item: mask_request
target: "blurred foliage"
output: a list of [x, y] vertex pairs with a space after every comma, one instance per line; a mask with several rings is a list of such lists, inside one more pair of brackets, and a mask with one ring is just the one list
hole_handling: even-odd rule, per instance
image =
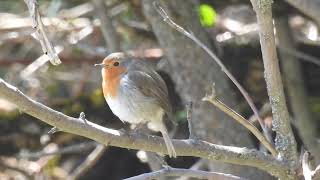
[[209, 27], [214, 26], [217, 21], [217, 14], [213, 7], [207, 4], [201, 4], [199, 7], [198, 14], [199, 12], [200, 21], [202, 26]]

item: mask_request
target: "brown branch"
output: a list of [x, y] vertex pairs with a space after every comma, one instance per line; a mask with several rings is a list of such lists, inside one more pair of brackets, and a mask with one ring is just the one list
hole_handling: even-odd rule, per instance
[[[25, 95], [15, 87], [7, 83], [0, 78], [0, 97], [9, 101], [17, 105], [20, 110], [42, 121], [63, 131], [86, 137], [96, 141], [102, 144], [126, 148], [129, 149], [141, 149], [147, 151], [167, 154], [167, 150], [163, 138], [155, 136], [124, 132], [103, 127], [93, 123], [87, 120], [86, 123], [80, 119], [71, 117], [59, 112], [31, 99]], [[271, 156], [253, 149], [235, 147], [218, 145], [198, 140], [173, 140], [173, 144], [179, 156], [192, 156], [228, 163], [251, 166], [266, 171], [275, 176], [280, 177], [287, 177], [288, 168], [287, 164], [276, 159]]]
[[251, 122], [247, 120], [239, 114], [223, 103], [217, 99], [215, 92], [214, 87], [212, 87], [212, 94], [210, 95], [205, 96], [202, 100], [205, 101], [207, 101], [211, 103], [222, 111], [224, 112], [235, 120], [246, 128], [251, 132], [252, 132], [257, 139], [269, 150], [274, 157], [276, 157], [278, 153], [277, 152], [272, 145], [266, 138]]
[[264, 76], [266, 81], [269, 98], [272, 109], [273, 115], [273, 128], [276, 132], [276, 140], [275, 144], [281, 158], [290, 163], [291, 167], [295, 167], [298, 161], [297, 159], [296, 142], [294, 138], [290, 123], [289, 116], [287, 108], [283, 90], [283, 86], [280, 73], [278, 60], [277, 56], [273, 25], [272, 16], [272, 9], [271, 11], [272, 0], [250, 0], [257, 15], [258, 24], [260, 29], [259, 28], [260, 41], [265, 71], [265, 75]]
[[[154, 1], [153, 5], [158, 12], [162, 17], [163, 19], [168, 25], [187, 37], [197, 44], [200, 47], [219, 65], [221, 69], [234, 84], [239, 90], [247, 102], [257, 118], [264, 132], [267, 133], [267, 129], [266, 129], [262, 120], [259, 116], [258, 111], [251, 98], [247, 92], [236, 79], [229, 71], [224, 65], [220, 59], [203, 43], [196, 37], [191, 33], [187, 32], [184, 28], [174, 22], [168, 15], [160, 5], [158, 1]], [[270, 138], [269, 141], [271, 141]]]
[[69, 175], [67, 179], [71, 180], [75, 180], [82, 176], [83, 175], [92, 167], [93, 167], [100, 158], [104, 153], [107, 148], [107, 146], [100, 144], [98, 144], [94, 150], [90, 153], [84, 162], [80, 165]]
[[215, 179], [234, 180], [245, 180], [245, 178], [243, 178], [236, 176], [228, 174], [221, 173], [215, 172], [210, 172], [198, 170], [172, 168], [169, 167], [158, 171], [143, 174], [129, 178], [125, 179], [126, 180], [149, 180], [158, 179], [162, 177], [190, 177], [200, 179]]
[[59, 65], [61, 62], [54, 48], [49, 40], [49, 39], [45, 30], [45, 28], [41, 19], [40, 13], [38, 9], [38, 4], [37, 0], [24, 0], [28, 7], [33, 23], [32, 23], [34, 28], [36, 29], [35, 34], [36, 37], [39, 41], [42, 47], [43, 52], [50, 57], [50, 62], [54, 65]]

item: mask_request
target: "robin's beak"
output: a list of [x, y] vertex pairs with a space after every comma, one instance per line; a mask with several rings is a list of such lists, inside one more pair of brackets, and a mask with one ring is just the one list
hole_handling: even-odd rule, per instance
[[109, 66], [103, 63], [99, 63], [101, 64], [96, 64], [93, 66], [99, 66], [105, 68], [103, 67], [107, 67]]

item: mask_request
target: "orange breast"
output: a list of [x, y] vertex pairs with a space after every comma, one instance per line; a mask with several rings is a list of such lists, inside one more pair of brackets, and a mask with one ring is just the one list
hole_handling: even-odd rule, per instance
[[102, 71], [102, 75], [103, 81], [102, 83], [103, 93], [105, 97], [113, 97], [117, 96], [117, 94], [120, 84], [120, 79], [122, 74], [126, 72], [125, 68], [123, 67], [111, 67], [109, 68], [103, 68]]

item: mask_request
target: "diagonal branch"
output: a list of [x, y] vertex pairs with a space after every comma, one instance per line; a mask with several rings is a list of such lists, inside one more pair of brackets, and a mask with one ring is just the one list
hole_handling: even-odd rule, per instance
[[259, 130], [249, 121], [233, 110], [222, 102], [218, 100], [215, 93], [214, 86], [212, 88], [212, 94], [206, 96], [201, 100], [210, 102], [212, 104], [231, 117], [246, 128], [266, 147], [271, 153], [272, 155], [276, 157], [277, 156], [277, 152], [272, 145], [263, 134], [261, 134]]
[[[0, 97], [16, 104], [20, 110], [52, 126], [54, 126], [63, 131], [86, 137], [96, 141], [102, 144], [132, 149], [142, 149], [147, 151], [165, 154], [167, 153], [166, 147], [163, 138], [159, 137], [134, 133], [130, 133], [106, 128], [88, 121], [84, 122], [83, 120], [65, 115], [29, 98], [15, 87], [7, 83], [0, 78]], [[287, 164], [278, 160], [267, 154], [251, 149], [228, 146], [217, 145], [203, 141], [185, 140], [173, 140], [173, 144], [179, 156], [193, 156], [222, 162], [256, 167], [278, 177], [286, 177], [289, 170]]]
[[58, 56], [48, 37], [38, 9], [38, 4], [37, 0], [24, 0], [28, 7], [30, 15], [32, 19], [33, 28], [35, 28], [35, 35], [36, 37], [39, 41], [42, 47], [43, 52], [50, 57], [50, 62], [54, 65], [58, 65], [62, 62], [61, 61]]
[[83, 175], [91, 168], [95, 165], [102, 155], [103, 155], [107, 148], [107, 146], [100, 144], [98, 144], [94, 150], [89, 154], [85, 161], [76, 168], [68, 177], [69, 180], [76, 180], [80, 178]]

